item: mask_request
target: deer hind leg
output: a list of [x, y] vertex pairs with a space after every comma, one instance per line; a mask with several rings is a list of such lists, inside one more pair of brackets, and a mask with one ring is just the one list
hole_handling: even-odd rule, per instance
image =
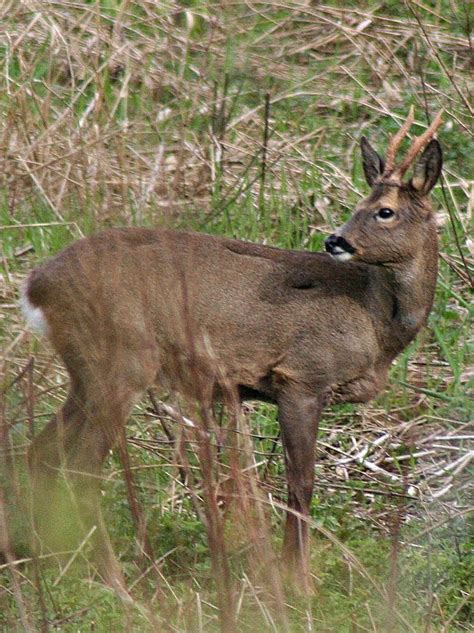
[[315, 444], [322, 407], [322, 398], [308, 395], [297, 390], [287, 390], [278, 400], [280, 426], [285, 457], [288, 492], [288, 508], [284, 536], [283, 559], [291, 580], [306, 593], [310, 593], [308, 532], [308, 524], [294, 512], [309, 517], [314, 482]]
[[98, 372], [94, 379], [72, 377], [70, 393], [64, 406], [33, 443], [29, 452], [29, 457], [33, 495], [33, 515], [40, 544], [51, 551], [65, 551], [77, 548], [87, 535], [92, 544], [99, 571], [104, 580], [122, 592], [124, 585], [109, 539], [101, 513], [99, 501], [101, 467], [106, 456], [115, 443], [126, 421], [131, 408], [137, 396], [136, 384], [123, 377], [103, 378], [108, 374]]
[[67, 501], [71, 502], [70, 495], [66, 494], [68, 488], [67, 481], [64, 475], [67, 464], [69, 451], [78, 442], [85, 419], [85, 415], [76, 384], [72, 383], [68, 398], [63, 406], [31, 444], [28, 453], [30, 472], [34, 528], [41, 544], [53, 551], [67, 550], [73, 546], [78, 530], [70, 509], [66, 509]]
[[101, 467], [107, 455], [116, 442], [127, 420], [131, 408], [137, 394], [132, 390], [128, 390], [125, 384], [118, 389], [104, 388], [102, 396], [104, 401], [88, 403], [90, 408], [82, 427], [79, 440], [69, 452], [66, 466], [67, 470], [66, 475], [75, 500], [78, 514], [83, 526], [83, 534], [90, 534], [98, 570], [104, 580], [114, 587], [122, 589], [124, 585], [123, 578], [111, 545], [107, 529], [102, 514], [100, 505]]

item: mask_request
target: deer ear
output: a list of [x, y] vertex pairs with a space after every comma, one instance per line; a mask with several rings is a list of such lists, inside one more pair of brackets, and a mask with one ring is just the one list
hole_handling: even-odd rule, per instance
[[442, 152], [440, 144], [436, 139], [432, 139], [428, 144], [422, 154], [416, 162], [414, 168], [413, 175], [410, 181], [411, 187], [423, 195], [427, 195], [435, 185], [440, 175], [442, 167]]
[[384, 172], [384, 161], [372, 147], [365, 136], [362, 136], [360, 144], [363, 161], [363, 167], [365, 176], [368, 184], [371, 188], [377, 179]]

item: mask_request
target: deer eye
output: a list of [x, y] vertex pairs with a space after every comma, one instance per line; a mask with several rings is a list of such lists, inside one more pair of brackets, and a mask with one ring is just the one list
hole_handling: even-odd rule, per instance
[[382, 208], [377, 212], [376, 217], [377, 219], [386, 220], [392, 218], [395, 214], [395, 213], [392, 209], [388, 208]]

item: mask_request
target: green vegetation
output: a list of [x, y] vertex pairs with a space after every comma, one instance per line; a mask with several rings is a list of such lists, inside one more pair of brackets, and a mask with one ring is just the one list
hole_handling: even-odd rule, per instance
[[[268, 573], [260, 573], [258, 547], [264, 542], [279, 552], [285, 495], [283, 463], [273, 407], [249, 403], [239, 434], [226, 431], [225, 413], [216, 412], [216, 424], [222, 424], [222, 445], [213, 465], [237, 610], [238, 631], [284, 631], [284, 611], [290, 632], [470, 631], [473, 567], [469, 529], [469, 449], [473, 439], [468, 394], [472, 371], [469, 344], [473, 195], [473, 65], [474, 9], [468, 1], [407, 2], [269, 2], [92, 0], [31, 3], [6, 0], [0, 8], [0, 143], [1, 147], [0, 196], [0, 443], [0, 549], [14, 548], [27, 562], [0, 564], [0, 631], [217, 631], [219, 580], [213, 575], [205, 522], [201, 516], [208, 501], [194, 439], [176, 420], [166, 422], [175, 437], [187, 439], [182, 453], [171, 446], [148, 400], [138, 404], [127, 428], [128, 450], [136, 488], [128, 494], [121, 455], [111, 454], [104, 471], [103, 500], [109, 531], [134, 600], [124, 604], [99, 580], [85, 542], [70, 568], [52, 558], [30, 559], [19, 502], [24, 500], [24, 458], [29, 440], [64, 401], [67, 375], [47, 343], [27, 333], [16, 306], [20, 284], [33, 266], [81, 236], [109, 226], [170, 226], [226, 235], [291, 248], [321, 250], [324, 236], [347, 217], [366, 190], [357, 147], [362, 133], [381, 149], [414, 103], [418, 134], [441, 107], [447, 113], [439, 134], [445, 161], [443, 184], [435, 189], [435, 206], [442, 211], [440, 275], [435, 304], [428, 327], [394, 365], [388, 391], [368, 406], [333, 408], [323, 416], [313, 508], [312, 569], [316, 594], [307, 600], [288, 591], [282, 601], [276, 595]], [[141, 553], [140, 538], [130, 510], [130, 494], [140, 501], [155, 565]], [[192, 478], [183, 486], [178, 467], [185, 452]], [[233, 447], [241, 451], [239, 476], [235, 480]], [[251, 432], [255, 463], [244, 437]], [[279, 566], [271, 559], [275, 578]]]

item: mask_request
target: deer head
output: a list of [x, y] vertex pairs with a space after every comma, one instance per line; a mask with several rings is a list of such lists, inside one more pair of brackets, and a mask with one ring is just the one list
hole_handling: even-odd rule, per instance
[[[361, 140], [361, 148], [365, 177], [372, 190], [369, 196], [358, 204], [355, 212], [349, 221], [335, 233], [326, 239], [326, 249], [334, 258], [341, 261], [356, 260], [371, 264], [391, 265], [413, 257], [417, 250], [413, 242], [426, 232], [427, 225], [434, 226], [432, 211], [428, 196], [438, 179], [442, 165], [442, 153], [440, 145], [432, 136], [441, 124], [441, 111], [435, 118], [424, 134], [414, 140], [405, 157], [399, 165], [395, 164], [396, 153], [413, 122], [413, 107], [405, 123], [389, 142], [385, 160], [375, 151], [364, 136]], [[414, 164], [413, 175], [407, 182], [403, 182], [403, 176], [424, 146], [424, 151]]]

